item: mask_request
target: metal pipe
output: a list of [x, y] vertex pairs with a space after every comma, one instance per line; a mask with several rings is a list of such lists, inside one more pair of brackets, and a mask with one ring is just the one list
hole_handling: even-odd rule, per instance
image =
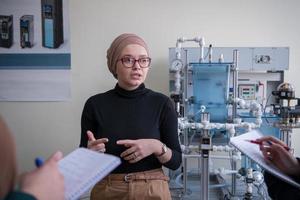
[[[185, 157], [183, 157], [183, 170], [182, 168], [183, 172], [183, 194], [187, 194], [187, 158]], [[186, 128], [184, 131], [184, 141], [183, 141], [185, 146], [188, 146], [188, 131]]]
[[[233, 62], [234, 66], [233, 71], [233, 99], [236, 99], [238, 95], [238, 52], [239, 54], [238, 50], [234, 50], [233, 53]], [[232, 115], [234, 120], [237, 116], [237, 105], [235, 102], [233, 105], [233, 113]]]
[[[184, 70], [184, 90], [182, 96], [183, 96], [184, 110], [184, 116], [188, 116], [188, 105], [189, 107], [188, 102], [187, 96], [188, 86], [188, 66], [186, 63], [184, 67], [183, 66]], [[185, 58], [186, 62], [188, 60], [187, 55], [187, 50], [185, 50]]]
[[[234, 197], [236, 193], [236, 176], [237, 175], [233, 174], [231, 176], [231, 184], [232, 182], [231, 187], [231, 192]], [[231, 166], [232, 170], [236, 170], [237, 168], [237, 164], [235, 160], [233, 158], [231, 161]], [[234, 153], [232, 152], [231, 152], [232, 154]]]
[[175, 93], [178, 94], [180, 93], [181, 83], [181, 79], [180, 70], [177, 70], [175, 74], [175, 85], [174, 83], [175, 89]]
[[204, 60], [204, 44], [205, 46], [204, 38], [202, 37], [199, 42], [200, 50], [200, 54], [199, 63], [202, 63]]
[[[209, 130], [205, 129], [204, 128], [201, 132], [201, 140], [200, 144], [201, 152], [201, 195], [201, 200], [208, 200], [209, 198], [209, 179], [210, 175], [209, 164], [209, 156], [211, 148], [211, 140], [209, 132]], [[209, 113], [202, 113], [201, 116], [201, 122], [207, 121], [208, 123], [210, 118]]]
[[208, 62], [211, 63], [212, 61], [212, 46], [210, 43], [208, 51]]
[[208, 157], [202, 157], [201, 162], [201, 200], [208, 200], [209, 198], [209, 161]]
[[[197, 154], [191, 155], [187, 154], [183, 154], [183, 158], [201, 158], [201, 154]], [[210, 155], [210, 158], [217, 159], [231, 159], [231, 157], [229, 156], [224, 156]]]
[[187, 194], [187, 158], [183, 158], [183, 193], [184, 195]]

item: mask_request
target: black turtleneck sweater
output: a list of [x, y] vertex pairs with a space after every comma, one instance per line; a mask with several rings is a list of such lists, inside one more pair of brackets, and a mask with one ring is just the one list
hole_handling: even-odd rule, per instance
[[[81, 138], [80, 147], [87, 147], [87, 143], [88, 139], [86, 133], [88, 129], [93, 132], [96, 139], [108, 137], [109, 141], [106, 145], [106, 153], [115, 155], [119, 157], [122, 152], [127, 149], [122, 145], [117, 145], [116, 141], [123, 139], [157, 139], [166, 144], [172, 151], [172, 155], [171, 160], [164, 164], [164, 166], [173, 170], [178, 168], [181, 163], [181, 151], [178, 139], [177, 126], [177, 117], [172, 103], [168, 97], [162, 94], [158, 93], [146, 88], [143, 83], [136, 89], [132, 91], [128, 91], [121, 88], [117, 84], [115, 88], [104, 93], [98, 94], [89, 98], [85, 104], [82, 115], [81, 124]], [[149, 170], [162, 167], [162, 165], [154, 155], [150, 155], [137, 162], [132, 164], [122, 159], [122, 164], [112, 172], [114, 173], [128, 173]]]

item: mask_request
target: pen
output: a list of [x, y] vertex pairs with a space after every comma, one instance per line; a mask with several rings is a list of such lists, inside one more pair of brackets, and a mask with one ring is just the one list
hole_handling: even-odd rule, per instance
[[[248, 141], [248, 142], [256, 144], [261, 145], [264, 143], [259, 141], [253, 140], [246, 140], [244, 141]], [[285, 149], [288, 151], [290, 151], [290, 148], [286, 146], [284, 146], [284, 150]], [[266, 141], [268, 145], [270, 145], [271, 147], [272, 143], [271, 141], [270, 141]]]
[[44, 162], [43, 158], [39, 157], [38, 157], [36, 158], [35, 159], [35, 163], [36, 167], [41, 167], [42, 166]]

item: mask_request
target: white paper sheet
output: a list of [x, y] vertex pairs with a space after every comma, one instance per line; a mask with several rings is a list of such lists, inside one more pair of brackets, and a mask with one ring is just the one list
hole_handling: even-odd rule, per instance
[[59, 161], [59, 168], [64, 177], [65, 185], [65, 200], [73, 200], [77, 199], [86, 192], [99, 181], [106, 176], [121, 163], [120, 158], [107, 154], [97, 152], [89, 150], [85, 148], [78, 148], [65, 157]]
[[251, 143], [246, 140], [255, 140], [262, 137], [262, 135], [259, 131], [255, 130], [246, 133], [235, 137], [230, 138], [230, 143], [259, 165], [266, 170], [275, 176], [299, 188], [300, 188], [300, 184], [296, 182], [290, 177], [282, 173], [277, 167], [270, 163], [267, 163], [264, 158], [262, 153], [259, 148], [259, 145], [252, 143]]

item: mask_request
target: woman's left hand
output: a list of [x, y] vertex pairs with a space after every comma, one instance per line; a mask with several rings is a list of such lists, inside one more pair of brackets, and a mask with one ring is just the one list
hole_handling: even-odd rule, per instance
[[128, 161], [130, 163], [135, 163], [150, 155], [154, 153], [155, 154], [157, 155], [160, 154], [162, 144], [159, 140], [153, 139], [140, 139], [136, 140], [118, 140], [117, 143], [119, 145], [123, 145], [126, 147], [128, 147], [129, 148], [120, 154], [120, 155], [123, 159]]

